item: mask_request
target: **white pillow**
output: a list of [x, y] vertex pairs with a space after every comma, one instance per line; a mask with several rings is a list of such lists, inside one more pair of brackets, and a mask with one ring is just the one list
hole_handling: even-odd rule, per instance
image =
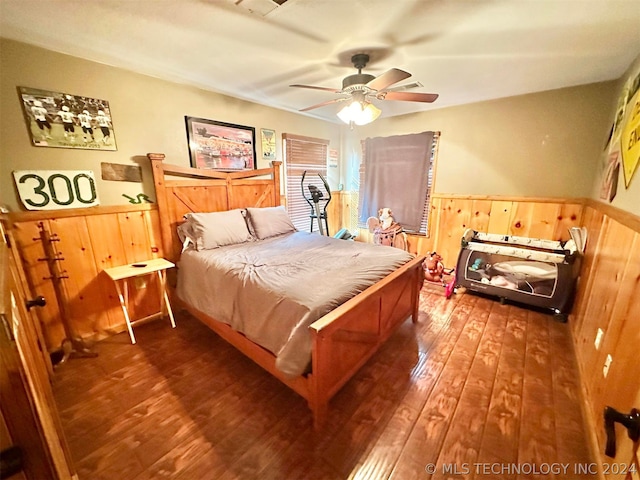
[[191, 248], [195, 248], [196, 244], [196, 240], [195, 236], [192, 231], [190, 223], [185, 221], [177, 226], [177, 231], [178, 237], [182, 245], [181, 253]]
[[258, 240], [297, 231], [283, 206], [275, 207], [253, 208], [250, 207], [246, 209], [247, 213], [247, 219], [250, 224], [250, 229]]
[[189, 213], [184, 215], [186, 223], [178, 227], [178, 234], [191, 240], [194, 244], [197, 250], [203, 250], [216, 248], [227, 245], [242, 243], [252, 240], [252, 238], [241, 210], [237, 209], [234, 210], [217, 212], [201, 213]]

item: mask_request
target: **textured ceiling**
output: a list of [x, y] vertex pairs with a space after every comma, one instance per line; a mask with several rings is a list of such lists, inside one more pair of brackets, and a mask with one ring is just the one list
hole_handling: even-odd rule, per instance
[[[369, 52], [372, 60], [362, 72], [378, 75], [393, 67], [409, 71], [413, 76], [397, 85], [419, 81], [423, 86], [410, 91], [440, 94], [435, 104], [392, 101], [374, 101], [389, 116], [619, 78], [640, 52], [640, 0], [288, 0], [280, 6], [270, 0], [0, 0], [0, 36], [169, 80], [193, 85], [292, 112], [334, 98], [337, 94], [325, 91], [290, 88], [293, 83], [340, 88], [343, 77], [357, 72], [349, 61], [352, 53]], [[333, 104], [305, 113], [336, 122], [337, 105]]]

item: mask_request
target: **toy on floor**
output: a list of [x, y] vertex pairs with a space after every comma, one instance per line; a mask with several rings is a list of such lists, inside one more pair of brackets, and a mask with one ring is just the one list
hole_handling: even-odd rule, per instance
[[454, 274], [453, 276], [449, 282], [445, 285], [445, 295], [447, 299], [450, 298], [453, 293], [455, 293], [456, 281], [456, 277]]
[[445, 268], [442, 262], [442, 257], [438, 253], [434, 251], [435, 252], [429, 252], [425, 261], [423, 265], [425, 270], [424, 275], [425, 275], [425, 279], [431, 282], [442, 282]]
[[455, 269], [445, 269], [442, 258], [436, 251], [432, 252], [428, 252], [425, 261], [423, 265], [424, 269], [424, 276], [426, 281], [439, 284], [445, 287], [445, 292], [446, 298], [449, 298], [454, 292], [456, 284], [456, 278], [454, 274], [448, 281], [445, 277], [453, 274]]
[[402, 226], [394, 220], [391, 209], [387, 207], [378, 210], [378, 217], [369, 217], [367, 221], [367, 226], [370, 232], [374, 234], [374, 244], [381, 245], [392, 246], [407, 251], [408, 247], [407, 237], [403, 230]]

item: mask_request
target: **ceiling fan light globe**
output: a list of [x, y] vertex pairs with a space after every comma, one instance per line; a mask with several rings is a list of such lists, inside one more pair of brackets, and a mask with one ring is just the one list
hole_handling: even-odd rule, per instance
[[349, 124], [353, 123], [360, 126], [370, 123], [377, 119], [381, 115], [381, 110], [374, 105], [368, 102], [363, 105], [360, 101], [354, 101], [340, 110], [337, 115], [344, 123]]
[[350, 122], [350, 117], [347, 111], [347, 107], [342, 108], [337, 114], [338, 118], [346, 124], [349, 124]]
[[359, 118], [355, 120], [356, 125], [365, 125], [370, 123], [376, 120], [381, 114], [381, 110], [374, 105], [370, 103], [368, 103], [361, 113]]
[[349, 124], [354, 121], [354, 119], [359, 115], [362, 110], [361, 102], [353, 101], [347, 105], [340, 110], [337, 115], [344, 123]]

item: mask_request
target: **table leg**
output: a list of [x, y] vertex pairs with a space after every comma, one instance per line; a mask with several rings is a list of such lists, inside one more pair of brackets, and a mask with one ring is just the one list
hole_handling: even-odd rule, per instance
[[176, 327], [175, 321], [166, 290], [166, 271], [158, 271], [159, 283], [160, 287], [161, 303], [161, 312], [163, 312], [162, 299], [164, 299], [164, 305], [166, 306], [169, 317], [171, 322], [172, 328]]
[[131, 340], [132, 344], [135, 344], [136, 342], [131, 324], [131, 322], [128, 311], [128, 287], [126, 279], [124, 281], [124, 296], [119, 282], [119, 281], [114, 282], [115, 284], [119, 299], [124, 315], [126, 323]]

